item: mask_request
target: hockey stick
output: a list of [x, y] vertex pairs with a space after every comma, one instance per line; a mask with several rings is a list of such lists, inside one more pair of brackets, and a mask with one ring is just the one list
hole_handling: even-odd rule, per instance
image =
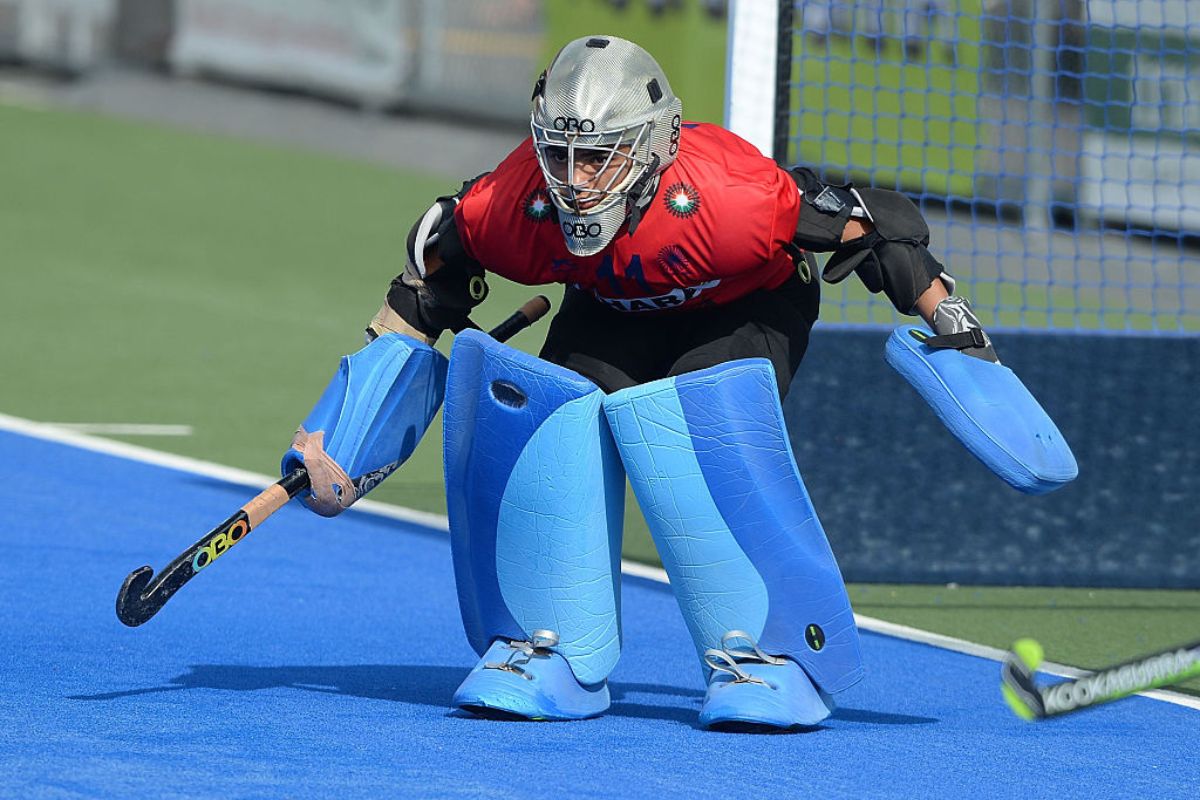
[[1042, 687], [1035, 685], [1033, 674], [1043, 662], [1044, 652], [1039, 643], [1030, 638], [1017, 641], [1003, 663], [1001, 672], [1003, 697], [1016, 715], [1030, 721], [1062, 715], [1152, 689], [1169, 686], [1200, 675], [1200, 641], [1195, 642], [1105, 668], [1080, 678]]
[[[155, 577], [151, 566], [143, 566], [130, 573], [122, 584], [116, 599], [116, 613], [121, 623], [133, 627], [143, 624], [156, 614], [175, 593], [197, 574], [216, 560], [295, 496], [309, 486], [309, 476], [302, 466], [296, 469], [256, 496], [177, 557]], [[502, 342], [535, 322], [548, 312], [551, 303], [544, 297], [539, 295], [528, 302], [489, 332], [492, 337]], [[468, 327], [478, 327], [468, 321]]]

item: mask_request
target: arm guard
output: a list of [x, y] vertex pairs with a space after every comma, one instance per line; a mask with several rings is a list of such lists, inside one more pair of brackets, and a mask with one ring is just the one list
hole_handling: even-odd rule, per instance
[[[485, 299], [488, 292], [483, 266], [467, 253], [457, 230], [453, 209], [478, 178], [466, 182], [456, 194], [439, 197], [426, 213], [414, 224], [407, 238], [405, 271], [391, 282], [385, 305], [367, 329], [368, 340], [388, 330], [414, 335], [431, 343], [444, 329], [459, 330], [466, 326], [469, 312]], [[433, 249], [441, 264], [435, 269], [427, 269], [424, 256]]]
[[[819, 252], [834, 251], [823, 272], [823, 279], [831, 283], [839, 282], [855, 271], [871, 293], [884, 292], [901, 313], [911, 313], [917, 299], [944, 270], [928, 250], [929, 229], [917, 207], [902, 193], [881, 189], [855, 189], [849, 184], [838, 186], [825, 184], [808, 168], [793, 168], [790, 172], [804, 199], [794, 243], [805, 250]], [[869, 220], [875, 227], [868, 235], [849, 242], [841, 242], [842, 233], [851, 217]]]
[[325, 517], [338, 515], [380, 483], [410, 456], [442, 404], [448, 363], [445, 357], [429, 346], [401, 336], [382, 335], [362, 349], [342, 359], [335, 375], [298, 431], [280, 466], [284, 476], [303, 465], [309, 473], [310, 487], [301, 497], [311, 510]]

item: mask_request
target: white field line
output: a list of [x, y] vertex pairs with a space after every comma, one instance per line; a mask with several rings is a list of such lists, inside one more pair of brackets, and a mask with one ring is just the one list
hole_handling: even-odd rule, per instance
[[[137, 445], [95, 437], [62, 428], [54, 424], [37, 422], [0, 413], [0, 429], [28, 436], [153, 465], [202, 475], [259, 490], [275, 482], [278, 478], [188, 457], [163, 452]], [[444, 516], [367, 500], [361, 500], [350, 511], [358, 509], [442, 530], [448, 530], [448, 519]]]
[[192, 436], [194, 427], [184, 424], [107, 423], [94, 423], [78, 422], [74, 423], [56, 422], [48, 422], [43, 424], [77, 433], [94, 435], [157, 436]]
[[[855, 620], [860, 628], [877, 633], [1000, 662], [1008, 655], [1007, 651], [895, 623], [855, 614]], [[1139, 694], [1148, 697], [1200, 710], [1200, 697], [1164, 690], [1150, 690]], [[1046, 661], [1039, 666], [1038, 671], [1074, 679], [1078, 679], [1094, 673], [1067, 665]]]
[[[52, 425], [0, 414], [0, 429], [23, 435], [154, 465], [202, 475], [260, 490], [275, 482], [277, 478], [187, 457], [170, 454], [140, 446], [98, 438]], [[855, 613], [855, 622], [864, 630], [997, 662], [1003, 661], [1007, 653], [1003, 650]], [[360, 511], [448, 532], [448, 520], [446, 516], [406, 508], [371, 500], [360, 500], [350, 509], [350, 513]], [[1150, 698], [1200, 710], [1200, 698], [1171, 691], [1153, 690], [1139, 694]], [[665, 570], [623, 560], [622, 571], [627, 574], [663, 583], [669, 583]], [[1038, 670], [1075, 679], [1091, 674], [1087, 670], [1045, 661]]]

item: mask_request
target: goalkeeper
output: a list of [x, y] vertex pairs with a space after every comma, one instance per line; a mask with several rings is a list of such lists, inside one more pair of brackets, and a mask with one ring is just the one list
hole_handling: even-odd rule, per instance
[[429, 346], [444, 330], [463, 331], [470, 311], [486, 298], [489, 272], [528, 285], [564, 283], [565, 293], [538, 359], [468, 331], [456, 338], [445, 388], [445, 467], [453, 555], [463, 626], [481, 658], [454, 696], [454, 706], [471, 713], [539, 719], [580, 719], [604, 713], [610, 703], [607, 680], [620, 651], [619, 560], [626, 476], [644, 512], [697, 651], [707, 690], [699, 721], [707, 728], [786, 729], [816, 725], [834, 709], [833, 696], [859, 680], [862, 670], [857, 633], [840, 572], [792, 458], [780, 405], [804, 355], [819, 306], [819, 280], [806, 253], [831, 252], [823, 278], [836, 283], [855, 271], [872, 292], [883, 292], [900, 312], [922, 316], [945, 347], [941, 354], [997, 369], [995, 351], [965, 299], [953, 295], [954, 283], [927, 248], [930, 233], [916, 206], [898, 192], [826, 184], [809, 168], [782, 169], [734, 134], [714, 125], [683, 122], [681, 104], [655, 60], [639, 46], [613, 36], [591, 36], [566, 44], [539, 79], [533, 91], [532, 132], [498, 167], [434, 202], [407, 238], [407, 264], [368, 330], [369, 339], [395, 332]]

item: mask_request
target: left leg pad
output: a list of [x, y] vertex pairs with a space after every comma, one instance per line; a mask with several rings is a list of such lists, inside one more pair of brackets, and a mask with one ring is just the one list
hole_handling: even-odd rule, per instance
[[470, 644], [482, 656], [499, 642], [533, 642], [536, 631], [552, 632], [557, 641], [546, 649], [565, 662], [581, 686], [601, 684], [615, 665], [620, 650], [619, 567], [625, 477], [601, 411], [603, 393], [579, 374], [507, 347], [478, 332], [465, 331], [457, 336], [452, 353], [445, 403], [445, 469], [452, 550], [461, 612]]

